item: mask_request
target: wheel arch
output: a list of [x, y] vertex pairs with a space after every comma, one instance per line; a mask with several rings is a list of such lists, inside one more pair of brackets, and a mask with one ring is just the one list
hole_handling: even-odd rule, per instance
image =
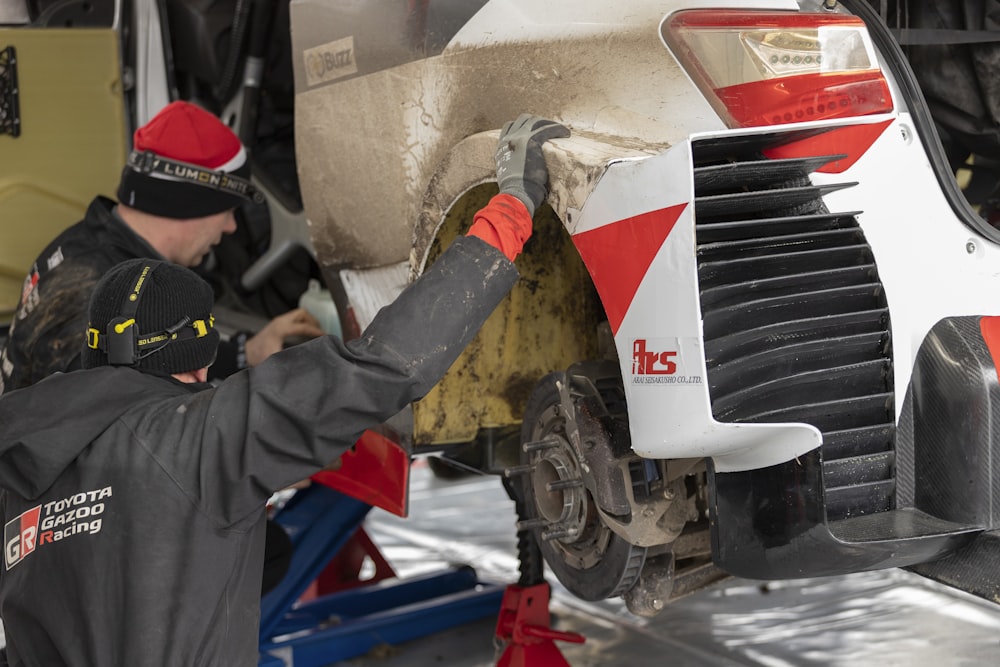
[[[623, 153], [623, 149], [580, 137], [545, 143], [544, 149], [550, 177], [550, 196], [534, 217], [534, 232], [516, 263], [522, 278], [436, 388], [413, 406], [415, 446], [435, 446], [473, 441], [481, 429], [514, 426], [521, 422], [527, 398], [537, 381], [550, 371], [561, 370], [582, 359], [595, 358], [614, 345], [602, 336], [605, 313], [590, 276], [571, 240], [572, 222], [609, 162]], [[435, 171], [425, 191], [410, 258], [411, 278], [420, 274], [455, 237], [466, 232], [475, 213], [497, 193], [493, 157], [499, 134], [498, 130], [473, 135], [456, 144]]]

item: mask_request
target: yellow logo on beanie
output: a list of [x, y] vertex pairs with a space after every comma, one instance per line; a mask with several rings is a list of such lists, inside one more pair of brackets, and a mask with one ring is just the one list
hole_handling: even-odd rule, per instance
[[146, 265], [140, 274], [135, 285], [132, 290], [131, 294], [128, 296], [129, 301], [136, 301], [141, 290], [144, 282], [152, 267], [150, 265]]

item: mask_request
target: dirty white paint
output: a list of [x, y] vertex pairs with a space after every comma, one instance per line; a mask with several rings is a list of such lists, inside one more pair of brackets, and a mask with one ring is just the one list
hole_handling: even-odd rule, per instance
[[[315, 251], [323, 264], [363, 267], [392, 263], [409, 257], [415, 227], [432, 178], [459, 142], [475, 134], [496, 129], [525, 111], [561, 120], [576, 134], [593, 137], [629, 156], [640, 150], [654, 152], [685, 139], [692, 132], [722, 128], [721, 122], [663, 45], [658, 31], [661, 19], [682, 4], [675, 2], [489, 2], [455, 37], [442, 54], [301, 91], [296, 98], [296, 149], [305, 208], [313, 224]], [[337, 6], [336, 0], [292, 2], [293, 35], [301, 30], [296, 17], [316, 15], [302, 10], [303, 6]], [[488, 163], [467, 166], [470, 173], [494, 168]], [[750, 4], [772, 8], [790, 3], [764, 1]], [[359, 72], [367, 69], [359, 50]], [[312, 44], [325, 42], [313, 33]], [[330, 31], [345, 29], [331, 22]]]

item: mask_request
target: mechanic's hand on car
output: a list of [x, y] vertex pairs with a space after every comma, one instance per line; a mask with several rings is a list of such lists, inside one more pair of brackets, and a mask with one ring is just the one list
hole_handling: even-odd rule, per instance
[[513, 195], [525, 204], [531, 216], [546, 197], [548, 176], [541, 145], [550, 139], [570, 137], [569, 129], [554, 121], [530, 114], [521, 114], [517, 119], [506, 124], [501, 133], [495, 155], [496, 172], [500, 193]]
[[500, 194], [492, 198], [487, 206], [476, 213], [468, 235], [477, 237], [501, 251], [510, 261], [514, 261], [532, 234], [534, 213], [547, 194], [548, 174], [542, 151], [542, 144], [549, 139], [569, 137], [570, 131], [564, 125], [534, 115], [522, 114], [514, 121], [507, 123], [502, 130], [495, 154], [496, 171]]
[[252, 367], [262, 362], [272, 354], [283, 349], [286, 338], [297, 337], [314, 338], [325, 334], [317, 319], [304, 308], [297, 308], [272, 319], [266, 326], [246, 341], [245, 350], [248, 365]]

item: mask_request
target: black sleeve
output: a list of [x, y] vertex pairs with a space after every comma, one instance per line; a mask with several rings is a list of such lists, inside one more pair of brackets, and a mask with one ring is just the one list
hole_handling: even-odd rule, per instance
[[[461, 237], [414, 283], [380, 312], [361, 336], [345, 345], [338, 337], [324, 336], [281, 351], [255, 367], [231, 376], [217, 387], [195, 395], [181, 411], [171, 411], [171, 432], [157, 434], [166, 451], [157, 456], [171, 458], [182, 471], [178, 477], [189, 478], [205, 509], [230, 525], [254, 512], [271, 492], [307, 477], [335, 459], [356, 442], [364, 430], [376, 426], [433, 389], [516, 282], [518, 275], [514, 265], [497, 250], [478, 238]], [[174, 447], [175, 442], [193, 442], [195, 449]]]

